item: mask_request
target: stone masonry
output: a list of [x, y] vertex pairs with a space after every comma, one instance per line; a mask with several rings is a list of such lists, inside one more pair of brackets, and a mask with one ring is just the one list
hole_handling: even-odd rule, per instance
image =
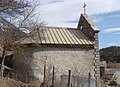
[[[73, 71], [77, 69], [78, 69], [81, 74], [82, 75], [86, 77], [90, 71], [93, 79], [94, 77], [94, 64], [93, 60], [94, 56], [93, 54], [94, 50], [90, 49], [84, 49], [86, 50], [79, 48], [57, 48], [45, 47], [47, 48], [41, 47], [29, 47], [24, 49], [24, 57], [20, 58], [16, 58], [15, 66], [15, 71], [18, 75], [18, 78], [25, 82], [31, 83], [35, 83], [37, 84], [43, 81], [43, 74], [44, 68], [43, 70], [45, 58], [47, 57], [47, 62], [46, 60], [47, 66], [52, 65], [50, 66], [55, 66], [55, 70], [56, 74], [58, 77], [59, 80], [60, 78], [60, 76], [64, 74], [66, 75], [68, 74], [68, 70], [72, 70]], [[16, 62], [20, 60], [25, 60], [22, 62]], [[20, 65], [24, 67], [19, 67]], [[73, 75], [75, 74], [73, 73], [72, 73]]]
[[[44, 44], [34, 45], [30, 45], [27, 47], [23, 47], [23, 55], [19, 55], [14, 61], [14, 71], [17, 75], [17, 78], [24, 82], [37, 84], [41, 82], [43, 82], [43, 73], [44, 75], [43, 69], [45, 62], [47, 65], [47, 70], [48, 68], [51, 73], [51, 66], [55, 66], [56, 74], [58, 78], [62, 75], [64, 74], [67, 75], [68, 70], [72, 70], [73, 71], [76, 69], [84, 76], [87, 76], [90, 71], [93, 79], [94, 78], [96, 80], [95, 83], [95, 87], [100, 87], [100, 81], [99, 83], [100, 77], [100, 73], [99, 64], [100, 60], [99, 57], [98, 38], [98, 34], [99, 30], [92, 20], [85, 14], [81, 14], [80, 21], [79, 21], [77, 29], [80, 29], [83, 34], [91, 41], [93, 42], [92, 46], [88, 46], [84, 44], [80, 46], [79, 45], [75, 47], [71, 45], [65, 44], [65, 46], [53, 44], [51, 48], [51, 44], [47, 44], [47, 46], [42, 45]], [[47, 57], [47, 61], [46, 59]], [[73, 74], [75, 73], [71, 73]], [[23, 67], [20, 67], [21, 66]]]
[[92, 41], [94, 42], [94, 67], [96, 82], [96, 87], [100, 87], [100, 81], [99, 83], [100, 79], [100, 69], [99, 65], [100, 61], [99, 53], [98, 40], [98, 36], [99, 30], [93, 21], [85, 14], [81, 14], [81, 17], [78, 25], [78, 29], [82, 29], [83, 33]]

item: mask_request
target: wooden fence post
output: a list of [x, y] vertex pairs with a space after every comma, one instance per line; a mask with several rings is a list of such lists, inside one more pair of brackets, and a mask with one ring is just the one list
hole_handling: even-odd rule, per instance
[[53, 65], [53, 71], [52, 75], [53, 73], [52, 80], [52, 87], [54, 87], [54, 73], [55, 69], [54, 71], [55, 67]]
[[70, 87], [70, 83], [71, 75], [71, 70], [68, 70], [68, 87]]
[[44, 65], [44, 82], [45, 84], [46, 76], [46, 65]]
[[44, 69], [44, 85], [46, 82], [46, 66], [47, 56], [45, 56], [46, 58], [45, 57]]
[[88, 83], [88, 87], [92, 86], [91, 85], [91, 81], [90, 83], [91, 77], [91, 73], [89, 71]]

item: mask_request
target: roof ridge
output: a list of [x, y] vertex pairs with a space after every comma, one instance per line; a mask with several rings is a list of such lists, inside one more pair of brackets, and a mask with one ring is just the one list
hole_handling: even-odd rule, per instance
[[53, 26], [44, 26], [42, 27], [51, 28], [65, 28], [74, 29], [78, 29], [76, 28], [69, 27], [65, 27]]

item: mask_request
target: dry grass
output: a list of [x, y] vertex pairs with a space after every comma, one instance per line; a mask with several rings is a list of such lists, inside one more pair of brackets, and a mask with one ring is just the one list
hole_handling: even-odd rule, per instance
[[120, 63], [107, 63], [107, 67], [110, 68], [115, 68], [120, 69]]
[[39, 87], [37, 86], [23, 83], [19, 81], [16, 81], [12, 79], [6, 78], [4, 78], [2, 83], [0, 78], [0, 87]]

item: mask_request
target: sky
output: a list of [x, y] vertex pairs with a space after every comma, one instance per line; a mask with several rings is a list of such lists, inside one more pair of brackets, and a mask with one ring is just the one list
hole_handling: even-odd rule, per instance
[[83, 13], [83, 4], [86, 3], [86, 12], [89, 17], [94, 21], [100, 30], [99, 37], [99, 49], [111, 46], [120, 46], [120, 0], [39, 0], [40, 4], [36, 11], [39, 12], [40, 12], [40, 18], [47, 23], [48, 26], [55, 26], [60, 27], [58, 26], [65, 27], [72, 27], [76, 28], [80, 17], [80, 14]]

